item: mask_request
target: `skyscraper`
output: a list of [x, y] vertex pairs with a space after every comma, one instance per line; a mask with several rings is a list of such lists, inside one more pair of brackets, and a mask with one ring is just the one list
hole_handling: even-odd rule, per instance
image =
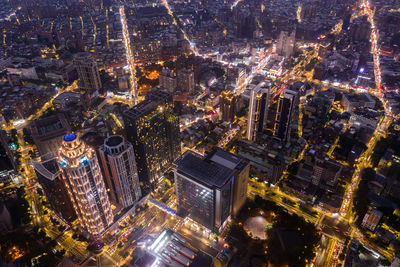
[[279, 35], [278, 40], [276, 44], [276, 52], [277, 54], [285, 57], [288, 58], [292, 55], [294, 51], [295, 41], [295, 30], [294, 30], [290, 33], [286, 31], [281, 31]]
[[261, 82], [251, 90], [250, 93], [250, 99], [248, 116], [247, 127], [247, 131], [246, 136], [248, 140], [255, 141], [257, 138], [258, 134], [262, 133], [266, 129], [267, 125], [268, 112], [270, 96], [270, 85], [265, 82]]
[[52, 210], [64, 219], [69, 222], [71, 222], [76, 219], [76, 215], [70, 198], [67, 192], [65, 184], [62, 177], [62, 172], [56, 158], [52, 153], [49, 153], [31, 162], [35, 171], [38, 181], [42, 188], [47, 200], [50, 205]]
[[220, 108], [222, 113], [222, 120], [225, 121], [233, 123], [235, 119], [235, 115], [236, 109], [235, 111], [236, 103], [236, 95], [231, 91], [223, 91], [221, 94]]
[[248, 173], [249, 169], [248, 162], [230, 153], [219, 149], [215, 150], [206, 157], [189, 150], [180, 158], [176, 162], [176, 167], [174, 168], [175, 188], [175, 192], [177, 197], [178, 213], [181, 216], [188, 216], [193, 220], [207, 228], [216, 232], [221, 232], [232, 215], [236, 215], [246, 200], [247, 192]]
[[134, 205], [141, 197], [141, 193], [134, 152], [132, 144], [126, 142], [122, 136], [115, 135], [109, 137], [105, 140], [104, 145], [99, 149], [107, 185], [110, 191], [109, 196], [111, 201], [122, 206], [124, 208]]
[[233, 171], [234, 171], [233, 183], [232, 202], [232, 214], [234, 217], [237, 216], [240, 210], [245, 203], [246, 202], [247, 194], [248, 181], [249, 175], [250, 165], [248, 160], [219, 148], [215, 148], [207, 155], [206, 159], [226, 167]]
[[180, 141], [179, 120], [173, 113], [173, 102], [172, 95], [163, 91], [152, 91], [146, 97], [146, 99], [127, 111], [123, 114], [126, 133], [128, 139], [133, 145], [138, 170], [139, 178], [143, 191], [148, 192], [152, 189], [158, 178], [161, 177], [166, 168], [180, 155]]
[[67, 191], [71, 200], [81, 226], [85, 230], [93, 237], [98, 237], [113, 223], [113, 216], [109, 199], [107, 195], [105, 184], [102, 176], [96, 154], [93, 149], [87, 147], [74, 133], [69, 133], [64, 136], [62, 146], [59, 151], [58, 160], [63, 172], [63, 177]]
[[274, 135], [280, 139], [285, 142], [290, 139], [291, 127], [294, 117], [295, 113], [295, 109], [298, 105], [299, 96], [297, 92], [287, 89], [286, 88], [280, 96], [278, 103], [277, 113], [275, 121], [274, 131]]
[[182, 90], [189, 93], [192, 93], [194, 90], [195, 83], [194, 78], [194, 73], [192, 70], [188, 69], [180, 69], [177, 74], [177, 85], [178, 89]]
[[90, 53], [85, 53], [77, 53], [74, 57], [74, 64], [77, 70], [78, 74], [80, 80], [79, 87], [87, 91], [87, 94], [89, 98], [93, 97], [96, 92], [101, 89], [102, 85], [97, 64], [97, 63]]

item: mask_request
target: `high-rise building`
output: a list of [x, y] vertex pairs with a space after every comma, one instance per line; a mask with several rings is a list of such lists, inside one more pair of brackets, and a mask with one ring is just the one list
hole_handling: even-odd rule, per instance
[[89, 99], [91, 98], [101, 89], [102, 85], [97, 64], [97, 63], [90, 53], [85, 53], [77, 53], [74, 57], [74, 64], [77, 70], [78, 75], [80, 80], [79, 87], [86, 90]]
[[58, 151], [61, 146], [62, 140], [64, 135], [69, 131], [70, 131], [70, 127], [64, 115], [60, 113], [59, 114], [41, 119], [34, 121], [31, 126], [32, 137], [40, 155], [44, 155]]
[[220, 109], [222, 113], [222, 120], [225, 121], [230, 122], [234, 122], [236, 113], [235, 115], [236, 109], [235, 111], [236, 103], [236, 95], [231, 91], [224, 91], [221, 93], [220, 104]]
[[232, 214], [234, 217], [237, 216], [240, 210], [246, 202], [247, 194], [248, 181], [249, 175], [250, 165], [248, 160], [231, 153], [223, 150], [219, 148], [215, 148], [207, 155], [206, 159], [226, 167], [234, 172], [233, 182], [232, 203]]
[[93, 237], [99, 237], [113, 222], [113, 216], [109, 199], [107, 195], [106, 188], [100, 169], [97, 157], [94, 150], [90, 148], [73, 133], [69, 133], [64, 136], [62, 146], [59, 151], [58, 159], [59, 163], [62, 168], [64, 182], [68, 193], [81, 226], [85, 230]]
[[268, 112], [270, 96], [270, 85], [263, 81], [258, 84], [258, 85], [251, 89], [250, 94], [250, 99], [248, 116], [247, 127], [247, 131], [246, 136], [248, 140], [255, 141], [260, 133], [261, 133], [266, 129], [267, 125]]
[[290, 33], [286, 31], [281, 31], [279, 35], [278, 40], [276, 44], [276, 52], [277, 54], [285, 57], [288, 58], [292, 55], [294, 51], [295, 41], [295, 30]]
[[110, 201], [122, 206], [124, 208], [134, 205], [141, 198], [141, 192], [133, 148], [132, 144], [126, 142], [122, 136], [115, 135], [109, 137], [105, 140], [104, 145], [99, 149], [105, 176], [105, 179], [109, 193]]
[[76, 215], [71, 201], [66, 188], [64, 181], [62, 177], [62, 172], [56, 158], [53, 153], [49, 153], [35, 160], [32, 160], [32, 164], [36, 174], [38, 181], [42, 188], [48, 202], [52, 210], [64, 219], [69, 222], [71, 222], [76, 219]]
[[154, 188], [154, 184], [167, 168], [180, 154], [180, 139], [179, 120], [173, 113], [173, 102], [172, 95], [163, 91], [153, 91], [148, 94], [144, 100], [132, 108], [124, 112], [123, 116], [126, 133], [128, 140], [133, 146], [138, 170], [139, 178], [143, 191], [147, 193]]
[[192, 220], [213, 231], [217, 232], [221, 232], [226, 225], [232, 215], [236, 215], [246, 200], [249, 166], [247, 161], [228, 152], [221, 150], [215, 150], [205, 158], [198, 154], [189, 150], [181, 157], [176, 162], [176, 166], [174, 169], [175, 187], [175, 191], [177, 198], [178, 214], [181, 216], [189, 216]]
[[177, 76], [177, 88], [186, 92], [191, 93], [194, 91], [195, 82], [194, 79], [194, 73], [192, 70], [188, 69], [182, 69], [178, 71]]
[[298, 105], [299, 96], [297, 92], [287, 89], [286, 88], [280, 96], [278, 103], [277, 113], [275, 121], [274, 131], [274, 135], [280, 139], [285, 142], [290, 139], [291, 129], [292, 123], [294, 119], [296, 112], [295, 112]]
[[177, 78], [173, 72], [167, 68], [163, 68], [163, 69], [159, 75], [159, 81], [160, 87], [166, 89], [170, 92], [173, 93], [174, 91], [177, 87]]

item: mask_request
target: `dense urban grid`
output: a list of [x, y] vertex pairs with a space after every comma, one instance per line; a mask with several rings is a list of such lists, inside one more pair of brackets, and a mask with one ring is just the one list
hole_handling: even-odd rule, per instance
[[400, 0], [60, 0], [0, 0], [0, 198], [0, 266], [110, 266], [167, 267], [326, 266], [400, 266]]

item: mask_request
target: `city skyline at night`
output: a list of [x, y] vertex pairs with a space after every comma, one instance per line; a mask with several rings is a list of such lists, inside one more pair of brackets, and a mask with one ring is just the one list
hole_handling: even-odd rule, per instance
[[66, 266], [209, 267], [308, 266], [313, 267], [400, 266], [400, 1], [396, 0], [127, 0], [0, 0], [0, 266]]

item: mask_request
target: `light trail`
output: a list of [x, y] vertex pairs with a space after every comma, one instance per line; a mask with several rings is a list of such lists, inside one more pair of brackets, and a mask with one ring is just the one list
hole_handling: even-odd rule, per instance
[[[181, 30], [184, 36], [184, 39], [190, 44], [190, 48], [193, 53], [197, 56], [199, 56], [199, 54], [195, 46], [195, 43], [191, 40], [190, 39], [184, 30], [181, 27]], [[173, 21], [174, 24], [179, 27], [179, 26], [168, 3], [167, 0], [162, 0], [163, 5], [164, 5], [167, 10], [168, 14], [172, 17]]]
[[6, 31], [7, 30], [3, 29], [3, 45], [5, 48], [6, 44], [6, 38], [7, 36]]
[[235, 93], [237, 94], [241, 94], [248, 85], [251, 82], [255, 75], [264, 69], [268, 63], [272, 52], [272, 45], [268, 51], [267, 51], [265, 56], [261, 59], [257, 66], [253, 67], [252, 71], [250, 72], [245, 81], [242, 85], [238, 85], [235, 89]]
[[361, 10], [356, 11], [358, 12], [353, 13], [350, 19], [350, 23], [353, 23], [354, 20], [361, 16], [365, 15], [365, 13], [363, 9]]
[[241, 2], [243, 1], [241, 0], [235, 0], [235, 1], [231, 6], [231, 10], [232, 10]]
[[385, 110], [385, 115], [376, 127], [374, 134], [368, 145], [368, 149], [364, 152], [360, 158], [361, 160], [357, 166], [357, 168], [352, 178], [351, 184], [347, 187], [344, 200], [341, 209], [340, 214], [343, 218], [347, 215], [353, 201], [355, 191], [358, 187], [360, 180], [361, 172], [364, 168], [369, 166], [370, 157], [372, 154], [374, 148], [382, 133], [386, 131], [392, 121], [391, 117], [393, 116], [387, 101], [383, 98], [382, 94], [381, 79], [382, 81], [379, 55], [378, 40], [379, 33], [374, 21], [375, 9], [371, 10], [370, 4], [368, 0], [363, 0], [360, 6], [361, 12], [367, 15], [371, 30], [370, 40], [371, 44], [371, 52], [373, 56], [374, 64], [374, 72], [376, 88], [372, 93], [383, 103]]
[[[12, 11], [7, 15], [6, 15], [2, 18], [0, 18], [0, 22], [4, 21], [7, 20], [5, 21], [10, 21], [12, 17], [16, 16], [16, 11], [14, 11], [16, 10]], [[18, 21], [18, 18], [17, 19]], [[19, 24], [19, 21], [18, 22]]]
[[125, 47], [125, 53], [128, 66], [130, 75], [131, 96], [131, 106], [137, 104], [137, 94], [136, 75], [135, 60], [132, 52], [131, 45], [127, 23], [124, 6], [120, 6], [119, 10], [120, 14], [120, 18], [122, 27], [123, 38]]
[[370, 9], [370, 4], [368, 0], [363, 0], [361, 6], [361, 7], [367, 15], [371, 28], [371, 34], [370, 38], [371, 44], [371, 53], [373, 54], [374, 66], [375, 81], [378, 92], [378, 94], [381, 94], [382, 86], [381, 88], [381, 84], [382, 76], [381, 78], [380, 57], [379, 59], [380, 54], [378, 46], [378, 43], [379, 33], [374, 20], [375, 10]]
[[400, 12], [400, 8], [397, 9], [393, 9], [393, 8], [388, 11], [391, 13], [395, 13]]
[[106, 38], [107, 46], [109, 49], [109, 27], [108, 22], [109, 24], [108, 15], [108, 9], [106, 9], [106, 22], [107, 20], [106, 29]]
[[[173, 12], [167, 1], [168, 0], [162, 0], [163, 5], [164, 5], [167, 10], [168, 14], [170, 15], [173, 20], [173, 23], [182, 31], [184, 38], [190, 45], [190, 49], [193, 54], [197, 56], [201, 56], [203, 58], [208, 58], [214, 60], [212, 57], [206, 54], [201, 54], [199, 53], [197, 48], [195, 42], [189, 38], [189, 37], [182, 27], [180, 27], [174, 16]], [[224, 65], [228, 65], [228, 62], [217, 60], [214, 61], [216, 61]], [[220, 24], [218, 20], [215, 20], [216, 22]], [[214, 54], [216, 53], [212, 53], [210, 54]]]
[[107, 23], [106, 28], [106, 40], [107, 46], [109, 49], [109, 26]]
[[96, 41], [97, 32], [97, 28], [92, 16], [90, 14], [90, 18], [93, 25], [93, 45], [95, 45]]
[[302, 22], [301, 18], [302, 6], [303, 5], [299, 4], [296, 14], [298, 23], [301, 23]]
[[82, 16], [80, 16], [81, 24], [81, 31], [83, 37], [84, 35], [84, 24]]
[[330, 33], [335, 35], [339, 34], [342, 30], [343, 24], [343, 20], [340, 20], [333, 28]]

